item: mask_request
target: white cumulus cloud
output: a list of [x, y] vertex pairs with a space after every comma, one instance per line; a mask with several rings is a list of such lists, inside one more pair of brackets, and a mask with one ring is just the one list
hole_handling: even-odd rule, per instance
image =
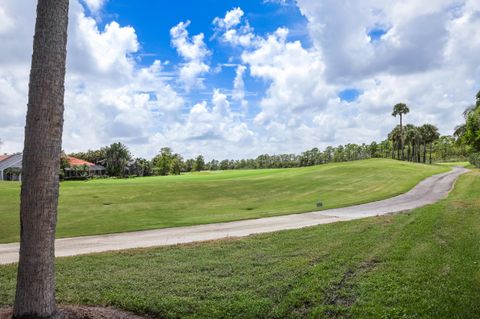
[[183, 83], [187, 91], [193, 88], [203, 86], [203, 80], [200, 76], [208, 72], [210, 69], [209, 65], [205, 63], [205, 59], [210, 53], [205, 44], [204, 39], [204, 34], [201, 33], [190, 38], [187, 28], [190, 24], [190, 20], [186, 22], [181, 22], [170, 30], [170, 34], [172, 39], [172, 44], [176, 49], [178, 53], [185, 61], [184, 65], [180, 69], [180, 79]]

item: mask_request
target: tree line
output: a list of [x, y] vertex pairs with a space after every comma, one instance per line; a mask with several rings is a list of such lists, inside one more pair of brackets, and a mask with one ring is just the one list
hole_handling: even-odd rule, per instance
[[350, 143], [345, 145], [330, 146], [322, 150], [316, 147], [298, 154], [264, 154], [248, 159], [226, 159], [205, 161], [204, 155], [199, 155], [194, 158], [186, 159], [168, 147], [163, 147], [153, 159], [133, 158], [127, 146], [119, 142], [96, 150], [90, 150], [83, 152], [71, 153], [70, 156], [106, 166], [108, 176], [154, 176], [177, 175], [186, 172], [209, 170], [261, 169], [302, 167], [325, 164], [335, 162], [343, 162], [374, 158], [389, 158], [420, 163], [431, 163], [441, 161], [464, 161], [468, 159], [475, 166], [480, 167], [480, 90], [476, 96], [476, 102], [465, 110], [464, 115], [465, 123], [457, 126], [453, 135], [440, 135], [438, 128], [434, 125], [428, 123], [418, 126], [411, 124], [404, 124], [404, 119], [411, 109], [404, 103], [398, 103], [393, 108], [392, 116], [399, 117], [399, 125], [392, 129], [383, 141], [359, 144]]
[[469, 160], [471, 164], [480, 169], [480, 90], [476, 95], [476, 99], [475, 103], [470, 106], [463, 112], [464, 122], [455, 128], [454, 136], [456, 136], [457, 144], [463, 146], [466, 150], [469, 155]]
[[465, 160], [468, 155], [465, 148], [459, 145], [453, 136], [440, 136], [436, 127], [430, 124], [426, 124], [419, 127], [407, 123], [404, 127], [396, 126], [384, 141], [358, 144], [349, 143], [345, 145], [329, 146], [322, 150], [316, 147], [298, 154], [263, 154], [254, 158], [238, 159], [211, 160], [207, 162], [202, 154], [192, 158], [186, 159], [168, 147], [162, 148], [157, 155], [150, 159], [138, 157], [134, 158], [126, 145], [119, 143], [115, 143], [97, 150], [92, 150], [68, 154], [74, 157], [105, 166], [107, 170], [107, 175], [119, 177], [132, 176], [155, 176], [178, 175], [185, 172], [247, 169], [266, 169], [304, 167], [332, 163], [353, 161], [374, 158], [390, 158], [415, 162], [430, 163], [436, 161]]

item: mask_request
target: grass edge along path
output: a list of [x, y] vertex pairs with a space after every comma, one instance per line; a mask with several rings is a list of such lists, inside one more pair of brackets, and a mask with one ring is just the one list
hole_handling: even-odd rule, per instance
[[[60, 303], [110, 306], [158, 318], [438, 318], [477, 318], [480, 311], [480, 200], [480, 172], [476, 170], [460, 177], [448, 198], [437, 203], [405, 213], [253, 236], [249, 238], [98, 254], [86, 256], [57, 259], [58, 297]], [[15, 283], [15, 266], [0, 266], [0, 306], [12, 305]]]
[[[261, 170], [213, 172], [204, 172], [179, 176], [153, 177], [118, 180], [114, 179], [62, 183], [61, 188], [57, 233], [57, 238], [104, 234], [233, 221], [298, 213], [349, 206], [385, 199], [407, 192], [422, 180], [432, 175], [448, 171], [449, 167], [427, 165], [380, 159], [322, 165], [314, 167]], [[19, 184], [2, 182], [0, 189], [0, 243], [17, 242], [19, 238], [18, 221]], [[320, 199], [323, 203], [323, 207], [317, 209], [316, 204]]]

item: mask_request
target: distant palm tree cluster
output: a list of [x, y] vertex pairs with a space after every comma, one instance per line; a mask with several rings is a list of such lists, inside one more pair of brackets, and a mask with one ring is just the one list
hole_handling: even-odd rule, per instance
[[410, 124], [403, 125], [404, 116], [410, 112], [409, 107], [403, 103], [396, 104], [393, 109], [392, 116], [399, 117], [401, 123], [389, 133], [388, 139], [393, 146], [391, 157], [402, 160], [427, 163], [427, 144], [428, 146], [428, 162], [432, 164], [432, 155], [435, 161], [462, 160], [468, 158], [473, 165], [480, 168], [480, 90], [476, 95], [476, 102], [465, 110], [463, 114], [465, 122], [459, 125], [455, 128], [453, 136], [440, 136], [438, 130], [434, 125], [426, 124], [418, 127]]
[[437, 127], [431, 124], [425, 124], [418, 127], [408, 123], [404, 128], [403, 121], [403, 117], [411, 111], [405, 103], [397, 103], [393, 109], [392, 116], [400, 118], [400, 124], [391, 131], [388, 136], [388, 140], [392, 142], [393, 148], [391, 157], [403, 160], [427, 163], [427, 144], [429, 147], [429, 157], [428, 161], [431, 165], [432, 161], [433, 143], [439, 139], [440, 135]]

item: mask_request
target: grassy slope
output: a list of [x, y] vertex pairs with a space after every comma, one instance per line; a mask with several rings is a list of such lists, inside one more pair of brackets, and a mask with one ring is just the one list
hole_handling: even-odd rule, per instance
[[[84, 256], [60, 259], [57, 264], [58, 278], [58, 298], [61, 303], [107, 305], [164, 318], [190, 317], [195, 318], [306, 318], [477, 318], [480, 311], [480, 175], [478, 171], [461, 177], [449, 199], [408, 213], [319, 226], [301, 230], [285, 231], [242, 239]], [[0, 306], [11, 304], [14, 296], [15, 266], [2, 266], [0, 272]]]
[[460, 166], [458, 167], [475, 168], [468, 162], [438, 162], [440, 163], [436, 163], [436, 165], [446, 166], [451, 167]]
[[[207, 172], [178, 176], [141, 178], [120, 180], [112, 179], [62, 183], [57, 233], [59, 237], [67, 237], [210, 223], [262, 217], [316, 210], [316, 203], [320, 198], [324, 203], [324, 209], [362, 203], [386, 198], [405, 192], [426, 177], [436, 173], [447, 171], [447, 167], [414, 164], [388, 160], [370, 160], [295, 169], [229, 171], [225, 172]], [[0, 243], [18, 241], [18, 213], [19, 183], [0, 182]]]

